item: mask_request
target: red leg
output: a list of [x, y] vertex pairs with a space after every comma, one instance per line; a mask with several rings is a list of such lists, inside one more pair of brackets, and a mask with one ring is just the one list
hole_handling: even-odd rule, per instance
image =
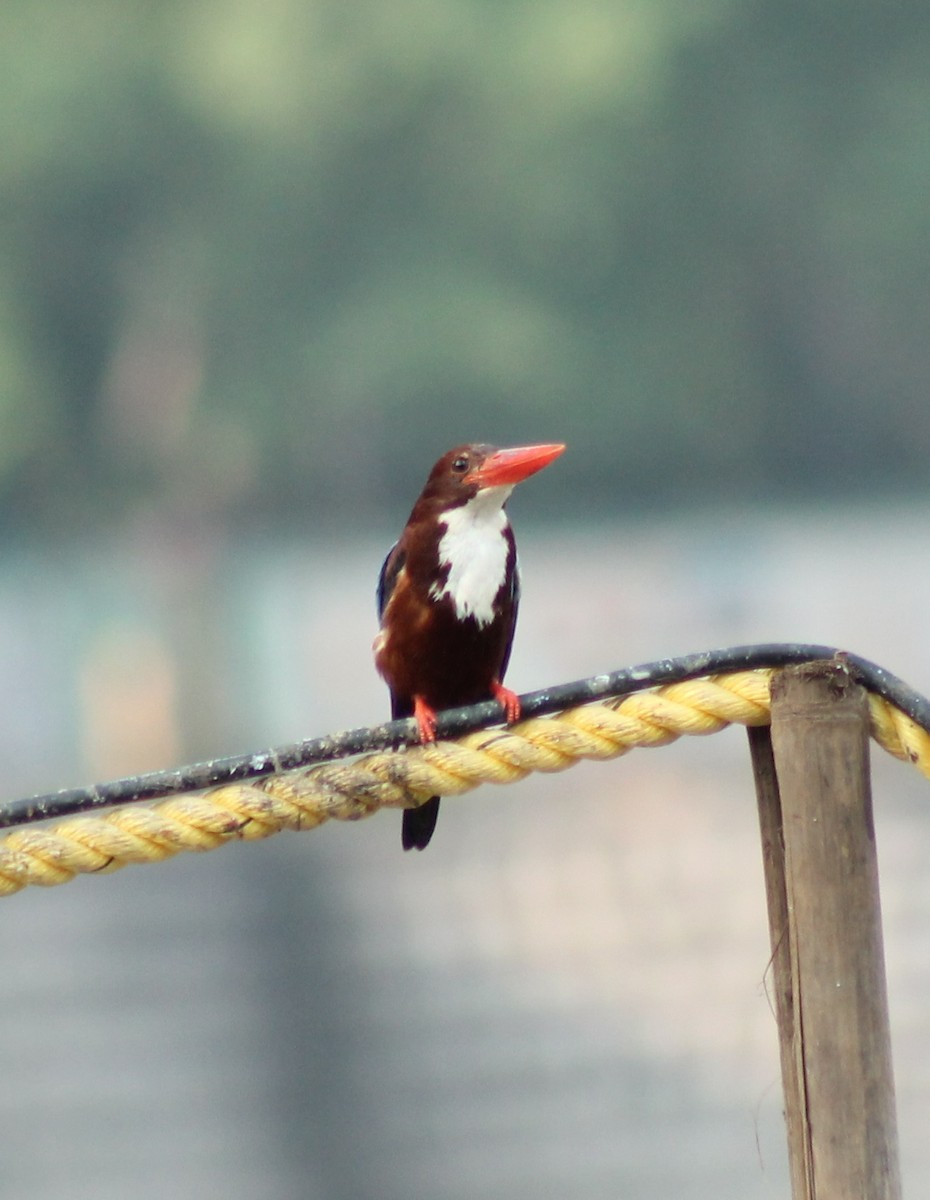
[[414, 696], [414, 716], [418, 725], [421, 742], [426, 743], [436, 741], [437, 713], [421, 696]]
[[520, 701], [517, 694], [503, 686], [500, 682], [495, 680], [492, 685], [492, 690], [494, 697], [503, 707], [506, 721], [509, 725], [520, 719], [521, 711]]

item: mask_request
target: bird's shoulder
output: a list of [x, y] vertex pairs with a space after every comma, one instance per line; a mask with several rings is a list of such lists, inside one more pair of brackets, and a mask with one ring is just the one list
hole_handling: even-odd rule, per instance
[[383, 617], [385, 609], [397, 585], [398, 580], [406, 562], [406, 551], [401, 541], [394, 543], [388, 552], [383, 562], [379, 575], [377, 587], [377, 609], [379, 618]]

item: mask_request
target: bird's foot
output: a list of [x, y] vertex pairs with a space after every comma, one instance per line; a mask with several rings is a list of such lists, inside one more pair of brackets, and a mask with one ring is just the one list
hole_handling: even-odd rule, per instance
[[414, 697], [414, 717], [418, 726], [421, 743], [428, 743], [436, 740], [437, 715], [435, 710], [425, 702], [422, 697], [418, 696]]
[[504, 711], [506, 723], [511, 724], [519, 720], [521, 713], [521, 705], [518, 695], [498, 682], [492, 684], [492, 690], [494, 697], [501, 705]]

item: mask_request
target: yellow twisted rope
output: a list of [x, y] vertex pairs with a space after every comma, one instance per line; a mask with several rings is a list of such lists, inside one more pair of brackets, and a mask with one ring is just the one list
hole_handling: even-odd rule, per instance
[[[774, 670], [764, 669], [701, 678], [573, 708], [551, 717], [530, 719], [507, 729], [494, 728], [471, 733], [457, 741], [410, 747], [403, 752], [381, 751], [350, 761], [334, 761], [245, 784], [229, 784], [147, 805], [133, 804], [102, 815], [71, 818], [49, 828], [27, 827], [13, 832], [0, 842], [0, 895], [9, 895], [29, 885], [51, 886], [72, 880], [77, 874], [111, 872], [131, 863], [158, 862], [184, 850], [209, 850], [233, 839], [261, 839], [284, 830], [310, 830], [328, 819], [359, 820], [382, 807], [412, 807], [434, 794], [459, 795], [483, 783], [510, 783], [534, 771], [560, 772], [581, 759], [610, 759], [637, 747], [665, 745], [681, 736], [714, 733], [730, 724], [765, 725], [769, 720], [769, 686]], [[912, 762], [930, 778], [930, 735], [885, 699], [869, 694], [872, 737], [893, 756]]]

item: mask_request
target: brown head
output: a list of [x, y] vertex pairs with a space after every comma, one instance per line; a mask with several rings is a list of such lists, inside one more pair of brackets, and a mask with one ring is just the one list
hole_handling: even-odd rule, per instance
[[505, 449], [482, 444], [468, 444], [453, 448], [441, 457], [433, 467], [418, 503], [443, 509], [456, 507], [473, 498], [480, 491], [491, 488], [510, 488], [545, 467], [565, 450], [564, 444], [545, 444]]

